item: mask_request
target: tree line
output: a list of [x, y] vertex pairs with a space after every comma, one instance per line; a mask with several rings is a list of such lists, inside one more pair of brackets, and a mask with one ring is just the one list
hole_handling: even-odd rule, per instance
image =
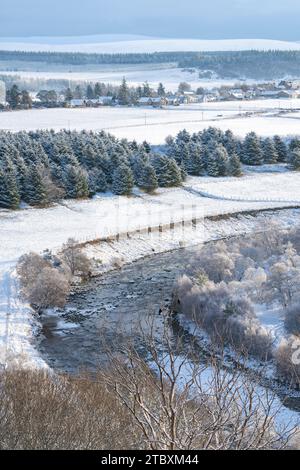
[[[115, 85], [98, 82], [94, 84], [90, 83], [86, 85], [76, 85], [73, 89], [67, 87], [59, 93], [53, 89], [40, 89], [36, 95], [38, 102], [33, 102], [30, 92], [26, 89], [20, 89], [16, 83], [12, 84], [7, 90], [6, 95], [6, 100], [11, 109], [31, 109], [33, 106], [38, 107], [40, 106], [47, 107], [67, 106], [73, 99], [85, 99], [89, 100], [96, 99], [105, 96], [111, 97], [113, 102], [123, 105], [135, 105], [141, 97], [149, 97], [166, 96], [166, 91], [164, 86], [161, 82], [158, 86], [157, 90], [152, 89], [147, 81], [141, 85], [135, 87], [128, 85], [125, 77], [120, 85]], [[61, 95], [63, 99], [59, 96]]]
[[188, 175], [230, 176], [240, 176], [242, 172], [242, 163], [250, 165], [259, 165], [266, 163], [288, 162], [293, 170], [300, 170], [300, 140], [294, 138], [288, 145], [279, 137], [262, 139], [252, 132], [243, 139], [237, 139], [230, 130], [223, 132], [215, 128], [209, 128], [201, 132], [190, 135], [186, 130], [179, 132], [176, 138], [168, 137], [163, 151], [156, 152], [147, 141], [140, 144], [125, 139], [119, 140], [103, 131], [97, 133], [85, 131], [80, 132], [63, 130], [59, 132], [48, 130], [12, 133], [4, 131], [0, 132], [0, 208], [17, 209], [22, 202], [35, 206], [44, 206], [65, 198], [77, 199], [93, 197], [97, 193], [111, 191], [117, 195], [130, 195], [135, 185], [147, 192], [153, 192], [159, 187], [180, 186]]
[[193, 56], [189, 55], [180, 59], [177, 65], [182, 68], [189, 67], [195, 67], [203, 71], [210, 70], [225, 78], [239, 78], [244, 77], [246, 78], [272, 80], [284, 77], [288, 75], [296, 77], [300, 77], [300, 51], [285, 51], [273, 50], [265, 51], [249, 50], [251, 51], [221, 52], [212, 52], [200, 53]]
[[165, 52], [143, 53], [119, 53], [109, 54], [69, 52], [42, 52], [20, 51], [0, 51], [0, 61], [43, 62], [49, 64], [77, 65], [126, 64], [133, 64], [176, 63], [180, 68], [195, 67], [203, 71], [210, 70], [216, 72], [220, 77], [235, 78], [244, 77], [258, 79], [268, 79], [273, 80], [277, 78], [283, 78], [288, 75], [295, 76], [300, 76], [300, 51], [287, 51], [271, 50], [267, 51], [250, 50], [246, 51], [191, 52]]

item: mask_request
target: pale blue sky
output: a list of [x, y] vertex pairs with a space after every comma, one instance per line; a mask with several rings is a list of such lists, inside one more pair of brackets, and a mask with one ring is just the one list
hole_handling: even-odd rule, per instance
[[154, 0], [21, 0], [0, 0], [0, 36], [65, 35], [108, 34], [112, 33], [139, 34], [168, 37], [186, 37], [218, 39], [223, 38], [262, 38], [300, 40], [299, 22], [300, 8], [300, 0]]

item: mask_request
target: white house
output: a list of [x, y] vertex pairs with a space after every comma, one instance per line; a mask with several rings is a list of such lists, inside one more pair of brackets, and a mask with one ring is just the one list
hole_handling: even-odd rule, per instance
[[72, 99], [70, 102], [70, 106], [73, 107], [84, 107], [85, 105], [85, 100], [81, 99]]
[[5, 106], [6, 104], [6, 87], [4, 82], [2, 81], [0, 81], [0, 105]]

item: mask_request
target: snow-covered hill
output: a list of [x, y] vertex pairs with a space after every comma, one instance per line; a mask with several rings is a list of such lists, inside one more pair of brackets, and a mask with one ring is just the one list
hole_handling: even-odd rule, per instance
[[180, 39], [151, 38], [143, 36], [117, 35], [100, 35], [96, 36], [70, 37], [43, 37], [21, 38], [0, 38], [0, 50], [42, 51], [71, 52], [102, 53], [141, 53], [183, 51], [226, 51], [249, 50], [253, 49], [262, 50], [300, 50], [300, 43], [283, 41], [268, 39], [239, 39], [217, 40]]

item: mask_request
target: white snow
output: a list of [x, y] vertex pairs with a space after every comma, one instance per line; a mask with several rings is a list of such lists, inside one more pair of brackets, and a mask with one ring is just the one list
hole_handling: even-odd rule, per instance
[[184, 128], [191, 132], [198, 132], [210, 126], [217, 127], [223, 130], [231, 129], [236, 135], [243, 136], [252, 130], [263, 136], [278, 134], [283, 136], [300, 135], [300, 125], [299, 118], [280, 114], [284, 110], [300, 110], [300, 100], [292, 99], [290, 100], [262, 100], [242, 102], [221, 102], [194, 104], [177, 107], [168, 107], [163, 109], [143, 108], [109, 107], [77, 109], [40, 109], [6, 112], [0, 113], [0, 129], [12, 131], [42, 129], [51, 129], [59, 130], [63, 128], [80, 130], [87, 129], [98, 131], [103, 129], [121, 138], [135, 139], [140, 142], [146, 139], [153, 144], [163, 144], [167, 135], [175, 135]]
[[[90, 241], [121, 233], [120, 241], [98, 243], [88, 248], [90, 255], [101, 259], [104, 264], [103, 269], [107, 269], [114, 258], [121, 257], [126, 263], [149, 254], [194, 244], [228, 235], [250, 232], [254, 229], [256, 223], [271, 215], [262, 214], [255, 219], [246, 216], [236, 219], [221, 220], [217, 222], [202, 221], [204, 216], [227, 214], [250, 210], [288, 206], [289, 202], [277, 203], [268, 201], [254, 202], [248, 199], [244, 201], [234, 201], [202, 197], [183, 188], [173, 188], [158, 191], [156, 196], [145, 195], [130, 198], [105, 195], [86, 201], [66, 201], [60, 205], [45, 209], [34, 209], [30, 208], [18, 211], [0, 211], [0, 277], [2, 281], [0, 285], [0, 363], [11, 363], [15, 360], [22, 361], [23, 365], [42, 365], [32, 343], [33, 335], [37, 324], [28, 305], [22, 303], [17, 297], [17, 286], [13, 272], [18, 258], [23, 254], [32, 251], [40, 252], [48, 248], [58, 252], [63, 244], [71, 236], [81, 242]], [[275, 175], [265, 174], [248, 175], [239, 180], [229, 179], [220, 180], [219, 183], [229, 195], [231, 183], [233, 195], [236, 190], [236, 184], [244, 184], [252, 194], [253, 199], [261, 199], [261, 187], [265, 187], [265, 193], [275, 191], [271, 178], [276, 176], [277, 192], [288, 198], [287, 187], [291, 189], [291, 198], [298, 194], [297, 181], [292, 186], [292, 177], [290, 173], [280, 173]], [[184, 227], [181, 223], [172, 230], [163, 227], [163, 233], [157, 232], [148, 235], [144, 232], [127, 238], [127, 233], [161, 225], [166, 225], [186, 220]], [[299, 211], [287, 210], [273, 217], [287, 225], [295, 223], [300, 219]], [[202, 185], [209, 185], [217, 188], [213, 181], [206, 178], [191, 178], [186, 182], [187, 187], [197, 188]], [[192, 226], [191, 220], [197, 218], [199, 221], [196, 231]]]
[[208, 178], [191, 178], [187, 186], [196, 191], [211, 198], [227, 200], [261, 202], [283, 202], [293, 204], [300, 204], [300, 174], [296, 172], [275, 173], [256, 173], [239, 178], [224, 178], [220, 179]]
[[[179, 83], [184, 81], [189, 83], [194, 90], [201, 86], [210, 90], [216, 87], [227, 86], [233, 86], [241, 81], [234, 79], [200, 79], [199, 74], [197, 70], [189, 71], [168, 65], [157, 64], [121, 65], [86, 66], [84, 67], [52, 65], [50, 71], [48, 64], [38, 64], [38, 70], [32, 70], [32, 63], [29, 70], [25, 69], [26, 63], [11, 66], [11, 71], [7, 71], [7, 64], [3, 63], [0, 65], [0, 75], [16, 76], [28, 81], [35, 79], [41, 79], [45, 80], [56, 79], [75, 81], [101, 82], [119, 85], [125, 77], [129, 85], [134, 86], [138, 86], [147, 81], [151, 87], [156, 89], [159, 83], [163, 83], [167, 91], [177, 92]], [[241, 83], [250, 85], [258, 82], [250, 79]], [[19, 71], [20, 66], [24, 67]], [[6, 68], [2, 71], [1, 68]]]
[[0, 42], [0, 49], [5, 50], [38, 51], [69, 52], [104, 53], [141, 53], [183, 51], [222, 51], [259, 50], [300, 50], [300, 44], [296, 42], [292, 42], [267, 39], [237, 39], [215, 40], [188, 39], [177, 39], [149, 38], [142, 36], [133, 38], [129, 37], [111, 37], [111, 38], [100, 36], [65, 38], [31, 38], [27, 39], [21, 38], [3, 38]]

